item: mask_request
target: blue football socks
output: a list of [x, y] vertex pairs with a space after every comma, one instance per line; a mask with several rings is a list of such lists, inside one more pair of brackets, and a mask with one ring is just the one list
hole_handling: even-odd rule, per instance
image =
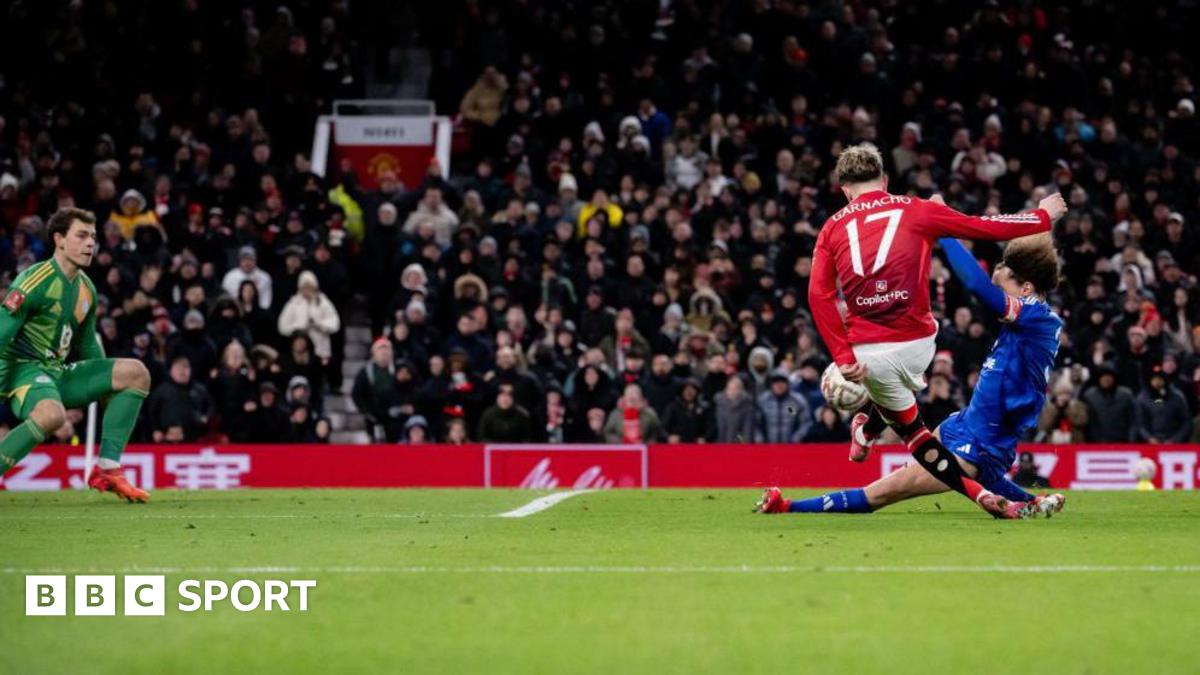
[[864, 489], [854, 489], [835, 492], [820, 496], [801, 500], [793, 500], [789, 507], [789, 512], [816, 513], [870, 513], [872, 510], [868, 504]]

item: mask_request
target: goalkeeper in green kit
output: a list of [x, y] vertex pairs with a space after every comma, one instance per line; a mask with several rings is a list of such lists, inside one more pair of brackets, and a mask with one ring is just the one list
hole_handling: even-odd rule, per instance
[[110, 491], [131, 502], [147, 502], [150, 494], [128, 483], [119, 461], [150, 387], [150, 372], [138, 359], [106, 359], [95, 329], [95, 287], [83, 270], [91, 264], [97, 248], [96, 219], [90, 211], [63, 207], [48, 220], [48, 235], [54, 251], [50, 259], [30, 266], [15, 278], [0, 307], [0, 395], [7, 399], [17, 417], [23, 421], [0, 441], [0, 474], [8, 471], [36, 445], [65, 423], [65, 410], [100, 401], [104, 407], [99, 461], [87, 478], [89, 486], [101, 491]]

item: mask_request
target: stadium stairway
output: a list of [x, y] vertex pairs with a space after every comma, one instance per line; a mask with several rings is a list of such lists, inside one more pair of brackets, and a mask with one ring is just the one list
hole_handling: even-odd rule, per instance
[[365, 298], [355, 295], [345, 313], [346, 337], [342, 370], [342, 390], [340, 394], [332, 393], [326, 396], [325, 412], [332, 425], [331, 444], [365, 444], [371, 441], [365, 417], [358, 411], [351, 397], [355, 377], [368, 360], [370, 344], [372, 338]]

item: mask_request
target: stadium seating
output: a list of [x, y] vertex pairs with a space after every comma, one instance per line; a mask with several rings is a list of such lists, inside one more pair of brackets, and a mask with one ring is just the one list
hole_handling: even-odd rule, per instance
[[[1048, 190], [1062, 190], [1073, 209], [1055, 231], [1066, 277], [1051, 302], [1069, 323], [1036, 441], [1195, 441], [1200, 364], [1200, 294], [1196, 289], [1200, 138], [1192, 76], [1169, 63], [1194, 45], [1168, 49], [1114, 29], [1104, 10], [963, 4], [926, 16], [916, 3], [867, 3], [826, 15], [817, 5], [730, 3], [711, 15], [676, 4], [656, 15], [639, 2], [604, 13], [546, 11], [522, 4], [466, 18], [454, 30], [424, 7], [393, 17], [283, 7], [272, 15], [189, 4], [153, 10], [160, 29], [131, 45], [86, 10], [73, 25], [81, 38], [44, 48], [29, 41], [56, 11], [45, 7], [5, 22], [4, 56], [23, 64], [0, 93], [0, 268], [6, 280], [45, 255], [44, 221], [56, 207], [72, 203], [97, 212], [104, 250], [90, 272], [102, 296], [101, 332], [107, 351], [150, 362], [155, 388], [136, 437], [141, 440], [268, 442], [400, 442], [410, 438], [574, 442], [758, 440], [735, 429], [769, 427], [757, 402], [773, 372], [787, 376], [813, 443], [845, 440], [845, 422], [823, 405], [815, 380], [829, 358], [812, 327], [806, 292], [814, 235], [844, 198], [829, 184], [832, 161], [848, 142], [874, 141], [888, 159], [892, 190], [926, 197], [940, 191], [952, 207], [971, 213], [1022, 210]], [[449, 176], [370, 174], [370, 166], [334, 165], [318, 177], [307, 155], [315, 121], [337, 98], [428, 97], [457, 124]], [[924, 413], [934, 423], [965, 404], [996, 328], [948, 273], [936, 264], [930, 284], [942, 330]], [[335, 330], [280, 320], [307, 272], [339, 317]], [[371, 22], [417, 25], [416, 38], [380, 39]], [[173, 381], [169, 364], [178, 355], [192, 363], [190, 379]], [[984, 265], [995, 264], [1001, 249], [981, 244], [974, 251]], [[511, 410], [496, 401], [509, 384], [515, 399]], [[127, 24], [146, 8], [115, 9]], [[220, 27], [191, 39], [186, 25]], [[81, 433], [78, 413], [59, 440]]]

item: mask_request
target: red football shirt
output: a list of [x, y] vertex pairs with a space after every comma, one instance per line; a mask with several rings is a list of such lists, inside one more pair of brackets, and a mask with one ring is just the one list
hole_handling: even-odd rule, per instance
[[[931, 252], [936, 240], [942, 237], [1003, 241], [1050, 230], [1049, 214], [1041, 209], [1019, 214], [978, 217], [965, 215], [944, 205], [913, 197], [871, 190], [857, 198], [826, 221], [816, 241], [809, 292], [810, 308], [819, 331], [837, 363], [844, 365], [857, 362], [850, 345], [910, 341], [936, 334], [937, 325], [931, 314], [928, 281]], [[839, 284], [848, 308], [844, 322], [836, 306]]]

